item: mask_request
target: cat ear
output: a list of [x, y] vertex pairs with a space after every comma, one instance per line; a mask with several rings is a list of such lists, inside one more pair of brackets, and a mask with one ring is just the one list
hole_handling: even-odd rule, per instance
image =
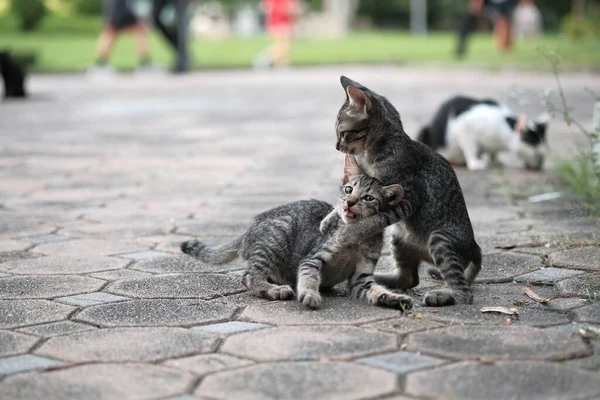
[[390, 206], [394, 206], [400, 202], [404, 196], [404, 189], [400, 184], [396, 184], [383, 187], [386, 194], [386, 197]]
[[344, 172], [342, 180], [343, 184], [346, 184], [350, 179], [350, 177], [360, 175], [360, 168], [354, 156], [346, 155], [345, 158], [344, 168]]
[[351, 79], [347, 77], [342, 75], [340, 78], [340, 82], [345, 92], [349, 86], [358, 86], [358, 84], [354, 81]]
[[370, 112], [371, 106], [371, 102], [365, 93], [360, 89], [354, 86], [348, 86], [346, 90], [349, 102], [351, 107], [355, 107], [366, 113]]

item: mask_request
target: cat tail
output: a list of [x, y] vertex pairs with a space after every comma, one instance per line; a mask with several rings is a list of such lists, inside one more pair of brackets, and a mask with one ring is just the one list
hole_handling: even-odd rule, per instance
[[238, 251], [242, 245], [243, 235], [231, 241], [220, 246], [211, 247], [197, 240], [191, 240], [183, 242], [180, 247], [182, 252], [205, 262], [218, 265], [227, 263], [238, 257]]
[[[471, 285], [480, 271], [481, 270], [482, 260], [481, 250], [479, 246], [475, 244], [475, 248], [473, 250], [471, 254], [471, 259], [464, 273], [466, 279], [468, 284]], [[443, 276], [437, 267], [430, 266], [426, 271], [432, 279], [443, 280]]]
[[418, 135], [417, 136], [417, 141], [426, 145], [430, 147], [432, 147], [431, 134], [431, 130], [430, 126], [425, 126], [423, 127], [422, 127]]

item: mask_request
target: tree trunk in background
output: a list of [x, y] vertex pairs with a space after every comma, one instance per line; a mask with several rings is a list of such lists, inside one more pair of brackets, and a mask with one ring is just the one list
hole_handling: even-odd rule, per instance
[[323, 0], [324, 8], [324, 12], [328, 17], [331, 22], [331, 34], [335, 36], [344, 36], [348, 34], [355, 17], [358, 7], [359, 0]]
[[585, 0], [572, 0], [572, 13], [579, 18], [583, 19], [585, 14]]
[[412, 35], [427, 35], [427, 0], [410, 0], [410, 29]]

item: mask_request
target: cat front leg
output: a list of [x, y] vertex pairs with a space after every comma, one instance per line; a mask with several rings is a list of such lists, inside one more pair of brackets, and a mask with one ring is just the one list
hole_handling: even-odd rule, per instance
[[468, 169], [472, 171], [489, 169], [490, 162], [489, 158], [480, 158], [479, 154], [480, 150], [473, 132], [467, 131], [463, 131], [457, 135], [456, 140], [458, 145], [462, 151]]
[[305, 261], [300, 266], [298, 272], [298, 282], [297, 286], [298, 300], [305, 306], [312, 309], [315, 309], [319, 307], [321, 303], [321, 296], [319, 292], [319, 289], [321, 281], [321, 269], [323, 265], [323, 260], [318, 255], [313, 258]]
[[359, 262], [355, 271], [348, 283], [349, 297], [366, 301], [370, 304], [397, 309], [404, 311], [413, 308], [413, 301], [409, 296], [393, 292], [381, 285], [377, 284], [374, 280], [373, 273], [377, 262], [367, 261]]
[[319, 227], [321, 234], [325, 234], [336, 227], [339, 222], [339, 217], [337, 209], [333, 209], [321, 222]]

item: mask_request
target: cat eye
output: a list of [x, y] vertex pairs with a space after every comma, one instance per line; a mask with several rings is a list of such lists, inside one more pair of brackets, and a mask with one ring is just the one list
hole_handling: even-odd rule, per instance
[[373, 196], [369, 195], [367, 195], [363, 197], [364, 200], [368, 202], [371, 202], [376, 200]]
[[344, 189], [343, 189], [346, 194], [351, 194], [353, 190], [354, 189], [350, 186], [345, 186]]

